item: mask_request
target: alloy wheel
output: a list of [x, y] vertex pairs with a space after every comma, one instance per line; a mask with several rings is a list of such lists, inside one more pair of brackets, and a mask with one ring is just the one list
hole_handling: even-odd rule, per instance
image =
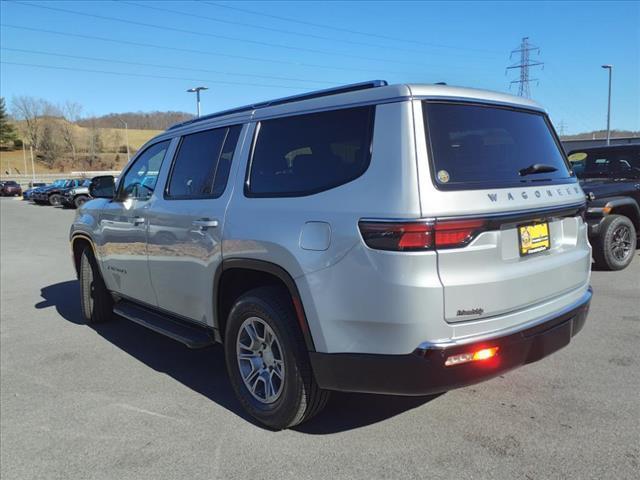
[[610, 248], [612, 256], [618, 261], [625, 261], [631, 252], [631, 233], [629, 228], [625, 225], [620, 225], [613, 233]]
[[279, 398], [283, 391], [285, 370], [283, 353], [280, 342], [272, 328], [263, 320], [257, 317], [250, 317], [243, 322], [238, 333], [236, 345], [236, 353], [239, 370], [244, 383], [246, 387], [254, 398], [264, 404], [272, 404]]

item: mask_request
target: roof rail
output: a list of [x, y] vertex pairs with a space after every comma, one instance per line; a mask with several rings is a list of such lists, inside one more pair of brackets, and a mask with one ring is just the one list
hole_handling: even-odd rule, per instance
[[190, 124], [232, 114], [250, 111], [260, 108], [285, 104], [305, 100], [344, 93], [380, 87], [389, 85], [385, 80], [373, 80], [370, 81], [340, 86], [282, 98], [266, 101], [226, 110], [185, 121], [171, 126], [166, 130], [173, 130]]

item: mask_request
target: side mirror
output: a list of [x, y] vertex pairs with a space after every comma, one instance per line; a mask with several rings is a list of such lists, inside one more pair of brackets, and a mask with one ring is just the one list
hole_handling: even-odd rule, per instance
[[91, 181], [89, 188], [89, 192], [92, 198], [104, 198], [113, 199], [115, 195], [115, 180], [113, 176], [107, 175], [109, 176], [102, 176], [94, 177]]

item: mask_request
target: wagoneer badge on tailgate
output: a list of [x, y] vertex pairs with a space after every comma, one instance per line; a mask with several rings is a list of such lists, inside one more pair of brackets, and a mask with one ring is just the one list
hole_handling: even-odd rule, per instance
[[457, 311], [456, 315], [459, 316], [463, 316], [476, 315], [480, 316], [484, 313], [484, 309], [480, 308], [474, 308], [470, 310], [464, 310], [462, 309]]

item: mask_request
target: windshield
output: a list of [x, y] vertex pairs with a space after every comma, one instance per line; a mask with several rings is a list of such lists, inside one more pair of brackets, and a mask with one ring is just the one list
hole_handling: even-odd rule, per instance
[[[432, 164], [436, 185], [442, 189], [496, 188], [500, 187], [575, 182], [544, 114], [536, 112], [490, 106], [459, 103], [441, 103], [424, 101], [423, 105], [427, 134], [431, 147]], [[537, 164], [545, 167], [538, 170], [530, 168]]]
[[65, 184], [66, 180], [57, 180], [53, 182], [52, 186], [56, 187], [63, 186]]
[[576, 175], [580, 178], [640, 178], [640, 146], [630, 146], [632, 147], [577, 151], [573, 151], [569, 156], [569, 160]]
[[8, 181], [4, 182], [5, 185], [10, 186], [14, 186], [18, 185], [17, 182], [13, 181]]

